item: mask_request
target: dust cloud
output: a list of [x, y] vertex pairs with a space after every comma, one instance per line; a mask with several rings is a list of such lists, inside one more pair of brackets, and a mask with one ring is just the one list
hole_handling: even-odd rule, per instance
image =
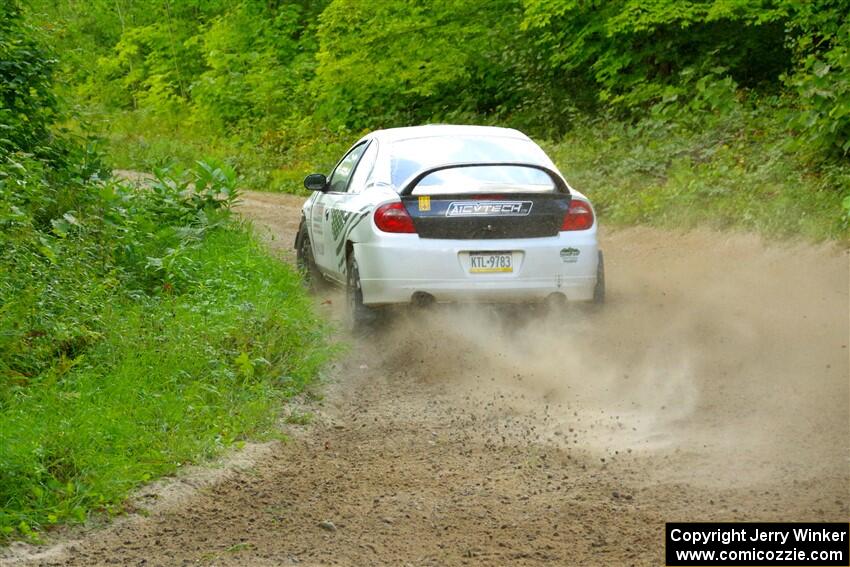
[[[704, 484], [753, 483], [791, 475], [797, 479], [823, 474], [846, 474], [850, 466], [850, 371], [848, 367], [848, 284], [846, 253], [828, 248], [783, 246], [766, 249], [757, 238], [735, 235], [718, 243], [717, 234], [696, 232], [664, 240], [650, 230], [633, 229], [610, 235], [606, 241], [610, 301], [601, 310], [572, 307], [565, 313], [549, 313], [520, 307], [444, 306], [397, 315], [356, 348], [373, 350], [381, 372], [441, 387], [445, 395], [465, 401], [466, 410], [474, 413], [492, 404], [534, 425], [535, 439], [602, 454], [676, 453], [680, 465], [651, 472], [660, 479]], [[843, 261], [823, 262], [824, 256], [843, 256]]]

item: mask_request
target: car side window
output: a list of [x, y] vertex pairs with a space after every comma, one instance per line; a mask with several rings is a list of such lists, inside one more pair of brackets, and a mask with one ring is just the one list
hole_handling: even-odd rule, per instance
[[376, 161], [377, 153], [377, 143], [373, 141], [369, 143], [358, 164], [352, 176], [348, 189], [348, 193], [358, 193], [363, 190], [367, 182], [370, 177]]
[[368, 144], [364, 142], [351, 149], [347, 155], [339, 162], [331, 176], [329, 183], [329, 191], [340, 193], [347, 191], [352, 174], [365, 150]]

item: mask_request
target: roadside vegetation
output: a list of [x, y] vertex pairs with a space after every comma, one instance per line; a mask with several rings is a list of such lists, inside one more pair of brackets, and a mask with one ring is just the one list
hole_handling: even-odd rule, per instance
[[[88, 127], [105, 138], [116, 165], [145, 171], [177, 161], [190, 165], [200, 151], [238, 168], [247, 188], [299, 192], [304, 173], [329, 169], [345, 147], [369, 129], [433, 122], [480, 123], [517, 127], [548, 145], [570, 181], [597, 201], [606, 223], [650, 223], [676, 227], [700, 224], [757, 230], [769, 235], [847, 239], [850, 209], [850, 27], [847, 0], [692, 0], [682, 1], [464, 0], [365, 2], [357, 0], [306, 0], [283, 2], [170, 0], [165, 3], [93, 0], [82, 11], [73, 3], [32, 0], [27, 14], [63, 55], [60, 70], [65, 92]], [[66, 126], [80, 131], [75, 119]]]
[[26, 22], [15, 4], [5, 1], [0, 26], [0, 263], [0, 543], [19, 537], [37, 538], [40, 531], [58, 523], [84, 521], [93, 513], [118, 513], [130, 488], [204, 458], [244, 439], [273, 435], [282, 400], [304, 389], [314, 379], [327, 355], [324, 326], [314, 315], [297, 273], [268, 254], [249, 228], [230, 213], [238, 195], [233, 168], [211, 160], [194, 162], [192, 167], [163, 169], [143, 189], [113, 181], [96, 145], [61, 126], [67, 115], [53, 88], [54, 58], [39, 31]]

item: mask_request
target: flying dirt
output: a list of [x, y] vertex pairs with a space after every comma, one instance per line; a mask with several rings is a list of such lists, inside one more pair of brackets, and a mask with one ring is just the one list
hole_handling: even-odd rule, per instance
[[[250, 447], [238, 466], [226, 465], [206, 480], [192, 481], [197, 471], [170, 483], [182, 486], [179, 499], [152, 491], [137, 500], [146, 513], [133, 514], [108, 526], [64, 536], [47, 549], [21, 545], [5, 559], [11, 564], [84, 565], [116, 563], [138, 565], [505, 565], [663, 565], [665, 521], [846, 521], [850, 514], [850, 313], [848, 252], [831, 245], [766, 244], [754, 235], [702, 231], [674, 234], [646, 227], [604, 232], [609, 301], [601, 310], [578, 309], [559, 317], [518, 309], [442, 306], [429, 311], [401, 312], [368, 336], [350, 340], [350, 348], [329, 371], [319, 397], [287, 410], [313, 414], [308, 425], [281, 424], [291, 440]], [[241, 208], [289, 262], [302, 198], [248, 192]], [[341, 307], [341, 294], [327, 291], [316, 302], [332, 319]]]

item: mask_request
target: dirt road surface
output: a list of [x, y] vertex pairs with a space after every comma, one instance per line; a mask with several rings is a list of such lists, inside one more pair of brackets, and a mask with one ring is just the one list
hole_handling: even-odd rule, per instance
[[[60, 565], [663, 565], [664, 521], [846, 521], [850, 515], [850, 370], [848, 366], [848, 254], [829, 245], [766, 245], [755, 236], [701, 231], [680, 234], [638, 227], [603, 234], [610, 301], [600, 313], [577, 311], [564, 320], [470, 308], [444, 308], [428, 313], [402, 315], [369, 337], [349, 341], [350, 349], [328, 373], [319, 399], [297, 409], [315, 415], [307, 426], [282, 424], [291, 441], [248, 447], [217, 468], [195, 470], [137, 497], [147, 510], [42, 549], [19, 545], [13, 563]], [[302, 198], [249, 192], [241, 209], [289, 260]], [[317, 296], [319, 307], [334, 317], [338, 295]]]

